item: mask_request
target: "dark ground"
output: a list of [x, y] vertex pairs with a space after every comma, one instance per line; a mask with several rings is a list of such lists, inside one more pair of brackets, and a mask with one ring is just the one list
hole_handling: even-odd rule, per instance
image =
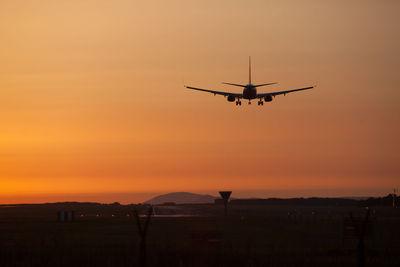
[[[366, 212], [366, 208], [356, 207], [309, 207], [250, 205], [231, 205], [228, 219], [223, 218], [223, 206], [211, 204], [207, 205], [181, 205], [166, 207], [156, 207], [156, 214], [191, 214], [197, 216], [177, 217], [156, 216], [151, 219], [147, 240], [147, 266], [357, 266], [357, 251], [358, 239], [344, 236], [343, 231], [343, 220], [351, 211], [354, 217], [363, 218]], [[139, 236], [133, 211], [136, 207], [144, 213], [146, 206], [137, 206], [82, 204], [0, 206], [0, 266], [139, 266]], [[400, 266], [400, 210], [388, 207], [370, 207], [373, 228], [372, 235], [365, 239], [365, 266]], [[75, 210], [75, 221], [71, 223], [57, 223], [57, 210]], [[200, 236], [210, 240], [197, 240]]]

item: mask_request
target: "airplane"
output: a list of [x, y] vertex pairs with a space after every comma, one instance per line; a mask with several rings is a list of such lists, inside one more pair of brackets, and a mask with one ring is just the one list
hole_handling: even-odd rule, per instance
[[246, 85], [231, 83], [222, 82], [225, 84], [234, 86], [243, 87], [243, 93], [236, 93], [217, 91], [205, 89], [198, 88], [184, 85], [188, 89], [201, 91], [211, 93], [215, 95], [222, 95], [227, 98], [228, 102], [234, 102], [236, 99], [236, 105], [242, 105], [241, 99], [246, 99], [250, 102], [247, 103], [250, 105], [252, 99], [259, 99], [258, 105], [262, 105], [266, 102], [271, 102], [275, 96], [283, 94], [285, 96], [286, 94], [298, 91], [308, 90], [316, 87], [312, 86], [296, 89], [282, 91], [267, 93], [263, 93], [257, 94], [257, 87], [267, 86], [277, 84], [276, 82], [260, 84], [253, 85], [251, 81], [251, 57], [249, 57], [249, 83]]

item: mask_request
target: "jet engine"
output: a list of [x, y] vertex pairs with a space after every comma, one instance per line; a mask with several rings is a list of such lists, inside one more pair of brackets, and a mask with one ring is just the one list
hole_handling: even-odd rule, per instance
[[231, 95], [228, 95], [227, 101], [228, 100], [230, 102], [234, 102], [235, 100], [235, 96]]
[[265, 102], [271, 102], [273, 98], [271, 97], [273, 96], [268, 95], [264, 97]]

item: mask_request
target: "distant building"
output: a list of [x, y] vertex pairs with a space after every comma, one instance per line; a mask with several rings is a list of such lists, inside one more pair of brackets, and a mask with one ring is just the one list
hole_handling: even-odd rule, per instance
[[75, 216], [74, 211], [58, 211], [57, 214], [58, 222], [73, 222], [75, 218]]

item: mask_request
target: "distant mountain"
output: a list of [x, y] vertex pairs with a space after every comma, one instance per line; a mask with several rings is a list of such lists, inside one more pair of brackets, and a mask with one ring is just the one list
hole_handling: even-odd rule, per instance
[[146, 204], [150, 204], [154, 205], [161, 204], [168, 202], [173, 202], [177, 204], [189, 204], [210, 203], [214, 203], [214, 201], [217, 197], [205, 194], [206, 195], [184, 192], [173, 192], [175, 193], [170, 193], [162, 195], [157, 196], [145, 202]]

